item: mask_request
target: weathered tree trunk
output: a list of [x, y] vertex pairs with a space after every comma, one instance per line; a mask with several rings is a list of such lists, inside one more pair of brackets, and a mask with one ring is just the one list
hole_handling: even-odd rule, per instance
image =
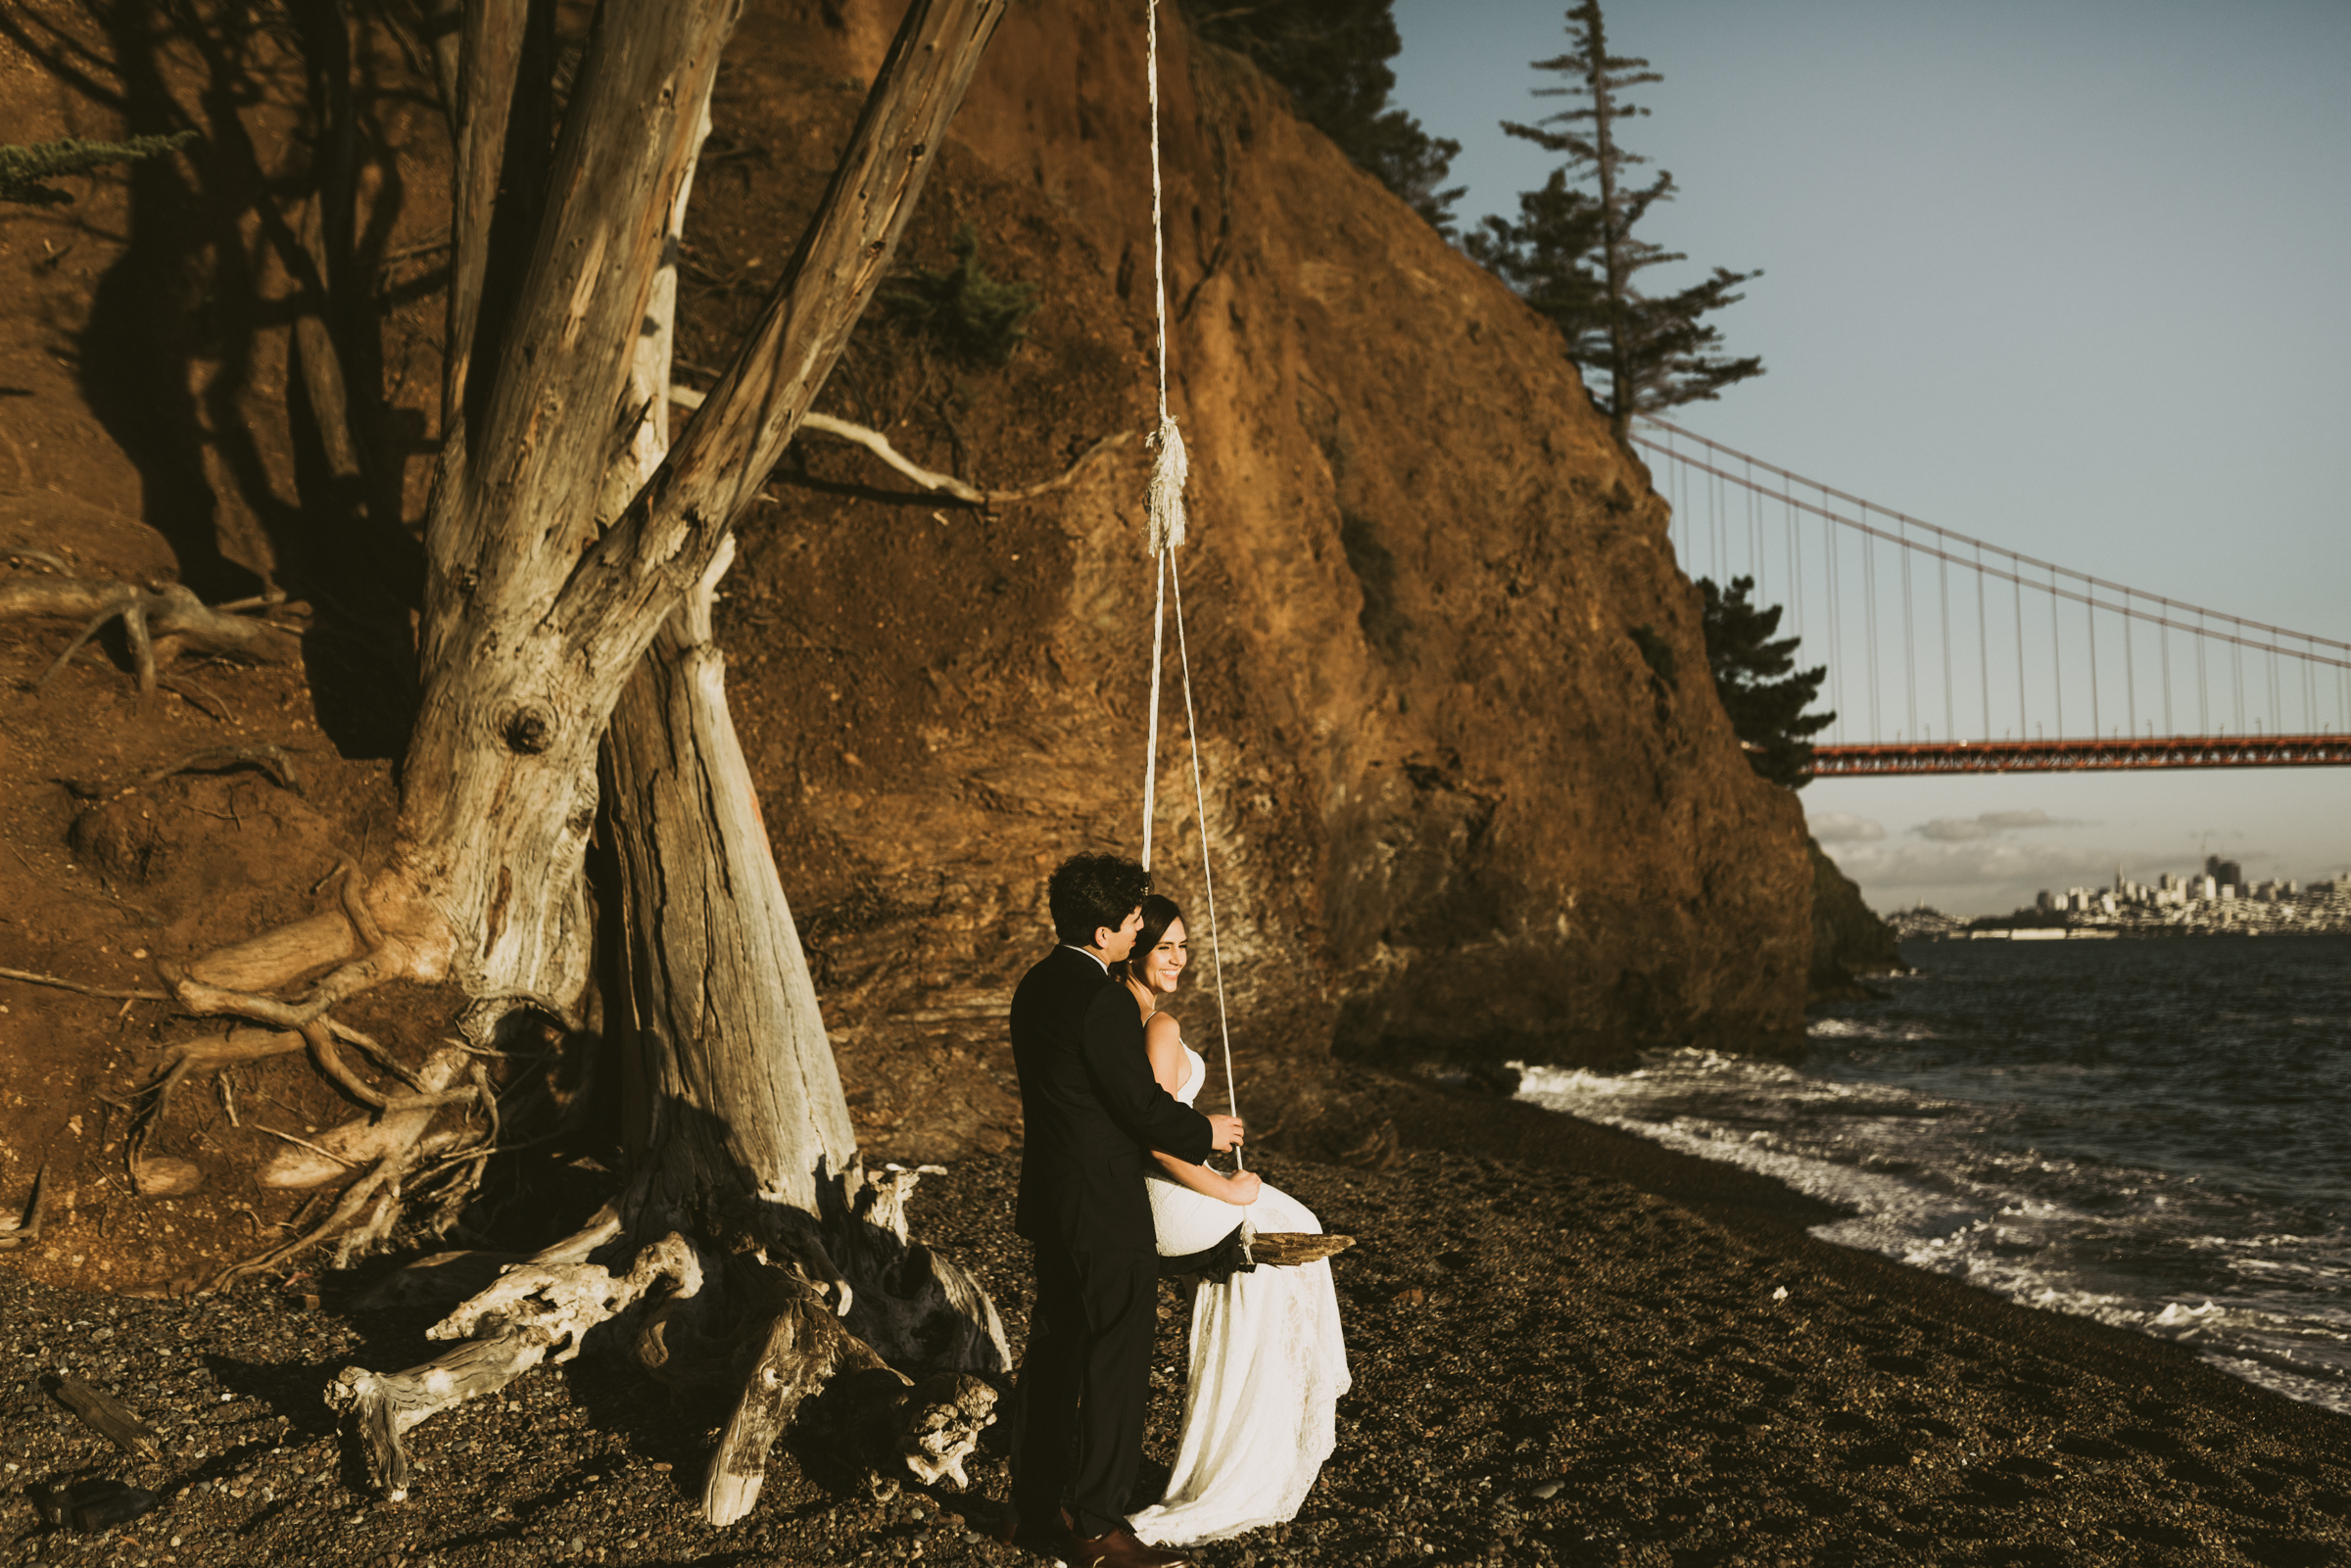
[[[402, 1288], [480, 1287], [432, 1332], [456, 1347], [407, 1373], [347, 1372], [330, 1391], [385, 1492], [407, 1489], [406, 1428], [597, 1338], [626, 1347], [655, 1375], [733, 1392], [734, 1415], [704, 1487], [708, 1517], [731, 1523], [756, 1501], [770, 1445], [818, 1392], [848, 1455], [928, 1481], [961, 1475], [1009, 1356], [994, 1307], [970, 1275], [912, 1240], [904, 1210], [920, 1172], [863, 1169], [810, 977], [727, 709], [709, 607], [733, 549], [731, 531], [799, 425], [891, 258], [951, 119], [1009, 0], [913, 0], [817, 215], [754, 330], [673, 448], [667, 434], [676, 249], [717, 66], [741, 0], [653, 0], [599, 9], [552, 151], [551, 0], [427, 0], [442, 22], [462, 7], [457, 49], [433, 51], [456, 145], [442, 451], [426, 524], [419, 707], [407, 754], [391, 862], [369, 879], [346, 862], [337, 909], [166, 970], [181, 1007], [267, 1026], [182, 1044], [147, 1086], [130, 1152], [187, 1075], [299, 1050], [368, 1114], [294, 1150], [264, 1176], [281, 1187], [346, 1182], [323, 1223], [226, 1272], [269, 1266], [330, 1239], [341, 1260], [377, 1243], [435, 1180], [445, 1218], [500, 1142], [500, 1101], [479, 1059], [457, 1042], [414, 1068], [330, 1015], [339, 1001], [393, 977], [455, 982], [474, 1004], [462, 1027], [478, 1043], [521, 1008], [576, 1023], [594, 949], [583, 864], [600, 803], [618, 870], [620, 977], [605, 1011], [629, 1060], [631, 1182], [577, 1235], [529, 1259], [430, 1259]], [[200, 604], [182, 591], [42, 584], [0, 592], [0, 611], [124, 619], [146, 687], [155, 685], [156, 639], [271, 658], [292, 651], [285, 631]], [[363, 482], [369, 461], [325, 309], [298, 333], [331, 473]], [[341, 193], [312, 207], [305, 247], [339, 289], [349, 268]], [[317, 16], [326, 69], [348, 71], [348, 39], [333, 9]], [[28, 1214], [0, 1247], [39, 1234], [38, 1180]], [[341, 80], [327, 83], [336, 126], [351, 128]], [[344, 1058], [357, 1048], [391, 1086], [379, 1088]], [[348, 146], [329, 184], [349, 186]], [[380, 484], [365, 504], [398, 504]]]
[[720, 48], [735, 17], [732, 0], [660, 0], [600, 16], [578, 73], [548, 181], [550, 200], [493, 375], [475, 363], [502, 122], [499, 99], [521, 43], [513, 5], [483, 0], [467, 14], [460, 99], [445, 448], [427, 527], [428, 578], [419, 663], [424, 695], [408, 754], [395, 861], [365, 893], [382, 940], [364, 942], [354, 922], [332, 915], [206, 957], [189, 978], [217, 992], [273, 989], [322, 963], [366, 958], [349, 985], [396, 975], [456, 981], [484, 1004], [476, 1033], [515, 1004], [570, 1019], [588, 975], [583, 848], [594, 822], [596, 750], [620, 690], [660, 627], [708, 566], [808, 408], [883, 272], [1005, 0], [917, 0], [910, 10], [818, 214], [750, 337], [681, 438], [624, 513], [599, 532], [604, 478], [654, 408], [636, 389], [637, 353]]
[[[511, 15], [485, 2], [468, 9], [460, 80], [458, 212], [447, 440], [430, 521], [423, 704], [404, 778], [402, 837], [394, 867], [349, 907], [347, 933], [315, 926], [338, 959], [367, 953], [286, 1017], [392, 972], [457, 979], [477, 1002], [476, 1031], [518, 1004], [569, 1019], [588, 973], [582, 848], [595, 822], [600, 740], [604, 817], [619, 872], [621, 980], [604, 1011], [630, 1056], [632, 1182], [583, 1234], [507, 1271], [433, 1331], [463, 1344], [394, 1378], [348, 1372], [331, 1392], [388, 1493], [408, 1485], [402, 1431], [600, 1334], [660, 1377], [736, 1388], [735, 1412], [704, 1485], [706, 1515], [729, 1524], [756, 1501], [770, 1444], [838, 1374], [856, 1374], [841, 1400], [856, 1454], [923, 1477], [958, 1476], [995, 1397], [973, 1373], [1004, 1372], [1010, 1359], [993, 1307], [968, 1274], [912, 1241], [902, 1212], [916, 1172], [864, 1172], [811, 982], [727, 710], [709, 605], [732, 551], [730, 531], [803, 416], [886, 264], [1005, 0], [915, 0], [813, 227], [752, 336], [674, 449], [665, 450], [670, 287], [665, 285], [730, 4], [665, 0], [600, 22], [578, 76], [548, 187], [553, 194], [493, 372], [464, 362], [491, 335], [455, 317], [488, 298], [487, 267], [466, 253], [487, 238], [496, 112], [480, 99], [517, 46]], [[182, 984], [182, 994], [219, 1001], [222, 972], [259, 975], [299, 956], [284, 940], [216, 956]]]
[[609, 1000], [606, 1017], [630, 1035], [630, 1141], [659, 1165], [667, 1202], [696, 1210], [755, 1194], [814, 1214], [820, 1183], [838, 1179], [855, 1157], [854, 1136], [813, 985], [761, 822], [750, 777], [726, 706], [722, 656], [711, 641], [709, 594], [702, 591], [648, 652], [614, 713], [607, 755], [606, 803], [621, 879], [626, 996]]

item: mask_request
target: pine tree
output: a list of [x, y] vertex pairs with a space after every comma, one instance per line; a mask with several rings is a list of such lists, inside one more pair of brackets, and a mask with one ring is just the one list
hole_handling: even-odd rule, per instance
[[[1581, 365], [1594, 348], [1594, 325], [1607, 319], [1607, 290], [1604, 281], [1584, 261], [1603, 242], [1599, 203], [1570, 185], [1564, 168], [1554, 171], [1541, 189], [1521, 193], [1519, 219], [1514, 223], [1490, 215], [1464, 238], [1464, 248], [1538, 311], [1559, 325], [1569, 336], [1570, 354]], [[1605, 332], [1596, 351], [1606, 356]]]
[[193, 129], [168, 135], [136, 136], [122, 143], [74, 139], [28, 145], [0, 145], [0, 201], [36, 206], [63, 205], [72, 199], [69, 193], [44, 182], [111, 164], [143, 160], [175, 150], [195, 137]]
[[1794, 656], [1799, 638], [1774, 639], [1784, 611], [1780, 606], [1762, 607], [1750, 602], [1754, 586], [1752, 577], [1738, 577], [1725, 592], [1709, 579], [1702, 578], [1703, 639], [1718, 696], [1756, 774], [1795, 790], [1809, 782], [1813, 746], [1808, 738], [1834, 722], [1834, 713], [1805, 714], [1804, 709], [1815, 699], [1827, 672], [1825, 666], [1798, 672]]
[[[1636, 237], [1633, 231], [1654, 204], [1671, 199], [1676, 187], [1667, 170], [1644, 186], [1627, 183], [1628, 170], [1648, 160], [1625, 150], [1615, 137], [1618, 122], [1651, 113], [1622, 99], [1625, 90], [1662, 80], [1646, 60], [1609, 55], [1599, 0], [1584, 0], [1567, 14], [1571, 50], [1533, 68], [1566, 75], [1568, 85], [1535, 88], [1535, 96], [1582, 98], [1586, 102], [1533, 124], [1504, 121], [1508, 133], [1568, 157], [1542, 191], [1523, 193], [1518, 222], [1488, 216], [1467, 248], [1561, 327], [1578, 367], [1607, 377], [1604, 406], [1620, 438], [1628, 433], [1632, 414], [1713, 398], [1726, 386], [1763, 373], [1759, 356], [1724, 357], [1719, 330], [1702, 317], [1743, 298], [1735, 289], [1759, 273], [1717, 267], [1708, 279], [1673, 294], [1650, 297], [1634, 286], [1637, 275], [1648, 268], [1689, 259]], [[1598, 193], [1572, 187], [1589, 181]]]
[[1461, 143], [1428, 135], [1411, 114], [1388, 105], [1396, 76], [1387, 64], [1402, 48], [1389, 0], [1183, 0], [1184, 19], [1195, 36], [1246, 56], [1290, 94], [1299, 116], [1328, 135], [1354, 162], [1377, 177], [1442, 234], [1453, 232], [1453, 206], [1466, 188], [1442, 185]]

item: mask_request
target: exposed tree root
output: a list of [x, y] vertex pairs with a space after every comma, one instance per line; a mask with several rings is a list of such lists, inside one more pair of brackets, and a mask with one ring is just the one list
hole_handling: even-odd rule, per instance
[[489, 1253], [450, 1253], [422, 1259], [380, 1283], [362, 1300], [366, 1306], [418, 1305], [472, 1291], [428, 1336], [468, 1341], [456, 1352], [393, 1377], [348, 1369], [327, 1394], [386, 1496], [405, 1496], [409, 1475], [398, 1437], [437, 1409], [499, 1388], [542, 1359], [569, 1360], [592, 1331], [626, 1313], [632, 1322], [603, 1332], [650, 1374], [677, 1387], [731, 1393], [732, 1413], [704, 1479], [704, 1515], [719, 1526], [740, 1520], [757, 1501], [773, 1443], [802, 1418], [879, 1491], [891, 1491], [907, 1477], [965, 1485], [963, 1463], [993, 1417], [996, 1393], [984, 1376], [1008, 1372], [1011, 1359], [993, 1305], [962, 1269], [906, 1237], [904, 1205], [921, 1172], [891, 1168], [870, 1178], [859, 1165], [833, 1184], [822, 1221], [792, 1207], [744, 1199], [718, 1220], [735, 1238], [733, 1256], [705, 1254], [672, 1229], [637, 1252], [625, 1277], [588, 1259], [621, 1242], [624, 1211], [657, 1229], [663, 1207], [660, 1181], [647, 1176], [579, 1235], [529, 1259]]
[[[184, 585], [165, 584], [155, 587], [65, 577], [56, 579], [19, 578], [0, 583], [0, 619], [73, 619], [85, 624], [29, 689], [38, 691], [101, 629], [116, 618], [122, 620], [141, 692], [157, 689], [159, 666], [168, 666], [184, 650], [259, 663], [293, 663], [299, 659], [300, 643], [294, 633], [270, 622], [236, 613], [231, 608], [207, 606]], [[275, 607], [267, 601], [245, 601], [238, 608], [248, 609]]]
[[37, 1170], [22, 1218], [14, 1222], [0, 1225], [0, 1251], [9, 1251], [31, 1245], [37, 1241], [41, 1233], [42, 1211], [48, 1165], [45, 1162]]
[[[319, 1187], [360, 1171], [323, 1219], [258, 1255], [233, 1262], [191, 1288], [210, 1291], [245, 1274], [270, 1269], [326, 1241], [336, 1240], [338, 1267], [385, 1240], [403, 1212], [403, 1182], [421, 1167], [427, 1178], [470, 1163], [477, 1173], [497, 1144], [499, 1124], [495, 1092], [483, 1068], [458, 1046], [439, 1051], [415, 1073], [404, 1069], [367, 1035], [320, 1017], [297, 1028], [231, 1027], [226, 1033], [178, 1045], [139, 1088], [124, 1157], [136, 1191], [168, 1191], [173, 1162], [150, 1162], [143, 1152], [175, 1088], [191, 1075], [306, 1050], [334, 1069], [326, 1073], [370, 1112], [310, 1140], [256, 1123], [254, 1129], [294, 1146], [256, 1174], [259, 1186], [283, 1190]], [[352, 1072], [336, 1048], [336, 1037], [351, 1042], [415, 1092], [385, 1096]], [[427, 1135], [439, 1108], [459, 1102], [483, 1107], [486, 1130], [476, 1135], [459, 1128]], [[445, 1192], [432, 1223], [446, 1229], [470, 1187], [470, 1179], [456, 1193]], [[233, 1097], [223, 1081], [223, 1107], [237, 1120]]]
[[843, 1442], [839, 1449], [866, 1472], [868, 1483], [878, 1494], [894, 1494], [908, 1472], [927, 1485], [947, 1477], [959, 1488], [969, 1484], [963, 1463], [993, 1417], [996, 1390], [979, 1378], [956, 1370], [936, 1373], [919, 1383], [887, 1364], [864, 1340], [849, 1332], [803, 1282], [775, 1268], [759, 1269], [769, 1310], [734, 1409], [705, 1473], [701, 1504], [707, 1522], [723, 1528], [749, 1514], [763, 1487], [768, 1453], [807, 1401], [822, 1394], [823, 1423]]
[[[954, 476], [926, 469], [900, 453], [883, 433], [863, 425], [810, 410], [802, 419], [800, 428], [821, 432], [865, 448], [891, 468], [928, 491], [942, 494], [984, 508], [1036, 498], [1068, 487], [1099, 456], [1125, 443], [1129, 432], [1116, 432], [1095, 442], [1077, 461], [1059, 475], [1029, 486], [991, 490], [977, 488]], [[670, 402], [687, 408], [699, 408], [705, 400], [702, 392], [673, 383], [668, 392]]]
[[369, 1204], [396, 1182], [403, 1161], [397, 1153], [381, 1159], [344, 1192], [326, 1218], [283, 1243], [255, 1256], [229, 1263], [197, 1286], [198, 1293], [213, 1292], [245, 1275], [269, 1271], [353, 1225]]
[[401, 1435], [434, 1412], [495, 1391], [551, 1356], [559, 1363], [576, 1357], [588, 1333], [612, 1319], [666, 1280], [677, 1295], [694, 1296], [701, 1287], [701, 1267], [691, 1245], [674, 1233], [640, 1251], [627, 1274], [616, 1278], [605, 1268], [588, 1262], [531, 1263], [509, 1268], [497, 1282], [426, 1332], [429, 1339], [466, 1341], [435, 1359], [393, 1375], [347, 1367], [327, 1389], [326, 1402], [345, 1418], [360, 1447], [371, 1481], [389, 1501], [406, 1499], [412, 1470]]
[[908, 1169], [892, 1165], [869, 1176], [859, 1164], [844, 1185], [845, 1213], [826, 1216], [826, 1243], [835, 1262], [857, 1290], [843, 1312], [846, 1327], [895, 1366], [1008, 1372], [1013, 1360], [1001, 1322], [990, 1299], [963, 1268], [911, 1239], [904, 1208], [924, 1173], [943, 1170], [938, 1165]]
[[[150, 1077], [133, 1092], [138, 1107], [128, 1138], [129, 1159], [135, 1166], [146, 1138], [164, 1111], [172, 1090], [189, 1075], [303, 1050], [305, 1041], [300, 1032], [233, 1027], [224, 1034], [181, 1043], [160, 1064]], [[233, 1125], [238, 1123], [233, 1098], [223, 1086], [224, 1107]]]
[[108, 1000], [169, 1002], [173, 998], [168, 993], [138, 989], [117, 989], [90, 985], [44, 974], [0, 968], [0, 978], [62, 989]]
[[[387, 940], [369, 906], [355, 863], [344, 859], [329, 876], [340, 880], [342, 919], [322, 925], [317, 916], [226, 950], [218, 949], [184, 969], [167, 963], [158, 966], [179, 1003], [199, 1015], [231, 1016], [303, 1033], [316, 1049], [312, 1031], [334, 1005], [377, 984], [409, 974], [413, 967], [406, 947]], [[293, 965], [293, 974], [318, 966], [319, 944], [332, 939], [332, 932], [345, 924], [360, 944], [355, 957], [345, 942], [327, 960], [341, 962], [301, 996], [290, 1001], [200, 977], [199, 970], [219, 967], [240, 974], [258, 958], [267, 967]], [[336, 1069], [321, 1060], [321, 1070], [336, 1077]], [[330, 1040], [323, 1057], [335, 1059]]]
[[[480, 1089], [470, 1086], [409, 1098], [406, 1106], [347, 1121], [319, 1135], [315, 1142], [287, 1139], [303, 1147], [288, 1150], [257, 1173], [257, 1182], [263, 1187], [281, 1190], [311, 1188], [330, 1183], [408, 1147], [422, 1137], [440, 1105], [456, 1100], [479, 1101]], [[456, 1081], [468, 1065], [462, 1052], [452, 1047], [436, 1052], [418, 1076], [439, 1091]]]
[[189, 679], [165, 676], [159, 673], [158, 684], [161, 689], [173, 692], [209, 716], [222, 722], [229, 722], [234, 717], [224, 702]]
[[[192, 751], [164, 766], [138, 776], [130, 784], [151, 784], [182, 773], [197, 772], [215, 773], [249, 767], [264, 773], [276, 785], [298, 795], [305, 793], [294, 753], [287, 748], [273, 745], [208, 747]], [[94, 799], [126, 788], [125, 784], [69, 780], [63, 781], [70, 791], [81, 798]]]

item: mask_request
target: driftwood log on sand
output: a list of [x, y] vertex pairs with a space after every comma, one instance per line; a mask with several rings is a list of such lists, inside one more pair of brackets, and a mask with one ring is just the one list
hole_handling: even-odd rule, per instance
[[527, 1260], [504, 1261], [490, 1254], [447, 1254], [420, 1259], [372, 1290], [371, 1303], [413, 1303], [479, 1284], [485, 1268], [501, 1271], [426, 1334], [461, 1343], [435, 1359], [394, 1374], [347, 1368], [326, 1395], [360, 1446], [372, 1484], [389, 1499], [407, 1496], [412, 1468], [400, 1438], [433, 1413], [493, 1393], [545, 1360], [569, 1361], [596, 1339], [660, 1379], [691, 1388], [739, 1383], [735, 1405], [704, 1478], [703, 1512], [715, 1526], [739, 1521], [757, 1501], [771, 1447], [814, 1397], [842, 1455], [865, 1468], [882, 1491], [912, 1478], [967, 1484], [963, 1463], [992, 1419], [997, 1391], [984, 1377], [1009, 1373], [1011, 1355], [995, 1307], [965, 1271], [908, 1237], [902, 1209], [921, 1172], [890, 1167], [872, 1177], [852, 1164], [819, 1221], [787, 1205], [741, 1205], [727, 1217], [740, 1250], [723, 1254], [674, 1231], [636, 1252], [623, 1274], [592, 1259], [625, 1247], [618, 1208], [653, 1212], [653, 1183], [643, 1183], [582, 1233]]
[[145, 1459], [154, 1459], [162, 1453], [160, 1437], [126, 1404], [110, 1394], [94, 1388], [74, 1376], [60, 1373], [57, 1378], [56, 1396], [79, 1420], [108, 1439], [124, 1453]]

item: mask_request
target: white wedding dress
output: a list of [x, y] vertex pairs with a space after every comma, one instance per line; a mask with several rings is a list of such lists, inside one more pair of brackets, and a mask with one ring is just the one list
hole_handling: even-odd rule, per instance
[[[1134, 1535], [1155, 1545], [1189, 1544], [1230, 1537], [1294, 1518], [1335, 1444], [1334, 1406], [1351, 1384], [1330, 1263], [1324, 1260], [1298, 1266], [1265, 1267], [1195, 1287], [1189, 1345], [1189, 1365], [1178, 1450], [1164, 1500], [1132, 1516]], [[1267, 1183], [1254, 1204], [1240, 1209], [1164, 1179], [1154, 1171], [1148, 1178], [1160, 1254], [1177, 1256], [1211, 1248], [1242, 1221], [1252, 1233], [1319, 1232], [1322, 1226], [1307, 1207]], [[1190, 1106], [1206, 1076], [1204, 1060], [1185, 1046], [1186, 1077], [1176, 1098]]]

